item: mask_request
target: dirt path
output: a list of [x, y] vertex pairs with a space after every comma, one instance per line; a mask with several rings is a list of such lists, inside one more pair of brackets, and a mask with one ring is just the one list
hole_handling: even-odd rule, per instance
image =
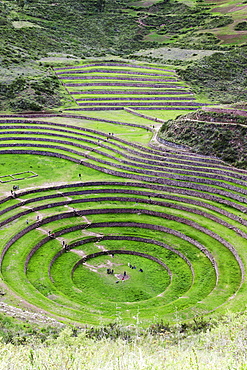
[[206, 124], [217, 125], [226, 125], [241, 126], [246, 128], [247, 127], [247, 123], [245, 124], [241, 124], [233, 122], [225, 122], [209, 121], [201, 120], [191, 119], [187, 119], [186, 117], [186, 121], [193, 122], [197, 122]]
[[7, 315], [23, 321], [27, 321], [41, 325], [48, 325], [52, 326], [61, 327], [65, 325], [57, 320], [64, 320], [64, 318], [52, 314], [35, 306], [27, 301], [21, 298], [16, 294], [12, 291], [10, 291], [6, 284], [0, 280], [0, 289], [16, 299], [21, 307], [17, 307], [10, 305], [3, 301], [4, 295], [0, 304], [0, 312]]
[[[37, 312], [33, 312], [19, 308], [9, 305], [3, 302], [0, 302], [0, 312], [20, 320], [34, 323], [39, 324], [54, 326], [61, 327], [65, 325], [61, 323], [56, 320], [48, 316], [43, 315], [44, 311], [37, 309]], [[24, 304], [29, 306], [28, 302], [22, 301], [26, 303]]]
[[247, 111], [245, 110], [236, 109], [232, 108], [228, 109], [220, 108], [206, 107], [201, 108], [205, 111], [220, 113], [228, 113], [236, 115], [244, 116], [247, 117]]

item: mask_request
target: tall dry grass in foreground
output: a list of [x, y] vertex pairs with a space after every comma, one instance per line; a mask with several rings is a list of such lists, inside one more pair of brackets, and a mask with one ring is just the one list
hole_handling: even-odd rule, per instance
[[81, 332], [77, 337], [73, 336], [73, 331], [69, 328], [64, 329], [57, 339], [48, 339], [44, 344], [31, 337], [26, 345], [0, 344], [0, 370], [15, 370], [19, 369], [26, 370], [32, 369], [43, 370], [86, 370], [90, 369], [109, 370], [130, 370], [138, 369], [142, 370], [179, 369], [213, 370], [218, 369], [242, 370], [247, 369], [246, 347], [247, 343], [247, 326], [246, 322], [247, 314], [237, 315], [229, 314], [212, 329], [198, 334], [192, 334], [183, 339], [179, 325], [177, 331], [169, 340], [169, 334], [165, 332], [156, 336], [149, 334], [144, 337], [137, 334], [128, 342], [121, 339], [111, 340], [104, 337], [100, 340], [90, 339], [85, 336], [85, 332]]

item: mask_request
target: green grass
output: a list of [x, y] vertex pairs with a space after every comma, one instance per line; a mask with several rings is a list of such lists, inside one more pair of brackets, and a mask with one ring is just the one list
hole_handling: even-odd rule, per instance
[[[174, 111], [152, 110], [153, 111], [143, 109], [138, 111], [139, 112], [146, 115], [151, 117], [158, 118], [166, 120], [170, 119], [175, 118], [180, 115], [183, 114], [189, 113], [190, 111], [183, 110], [179, 111], [179, 110]], [[106, 118], [107, 119], [112, 119], [109, 117], [116, 117], [116, 115], [119, 120], [123, 117], [124, 120], [126, 114], [127, 115], [130, 116], [130, 114], [126, 112], [120, 111], [116, 112], [118, 113], [108, 112], [85, 112], [85, 114], [89, 116]], [[149, 123], [150, 125], [150, 121], [147, 120], [140, 117], [138, 117], [138, 123], [145, 124]], [[133, 123], [137, 123], [137, 118], [133, 115], [132, 118]]]
[[[62, 159], [58, 160], [55, 158], [42, 156], [24, 155], [21, 156], [23, 170], [35, 170], [39, 177], [23, 180], [17, 183], [21, 189], [40, 186], [43, 185], [51, 185], [56, 182], [61, 183], [79, 181], [78, 174], [82, 174], [83, 181], [89, 180], [93, 178], [98, 179], [102, 178], [102, 174], [95, 170], [84, 167], [83, 169], [77, 165], [71, 162]], [[1, 155], [1, 173], [17, 172], [20, 168], [19, 163], [14, 161], [13, 160], [13, 155], [5, 155]], [[8, 184], [0, 184], [0, 191], [2, 195], [10, 194], [13, 185]], [[104, 173], [103, 178], [108, 177]], [[110, 175], [108, 179], [112, 178]]]

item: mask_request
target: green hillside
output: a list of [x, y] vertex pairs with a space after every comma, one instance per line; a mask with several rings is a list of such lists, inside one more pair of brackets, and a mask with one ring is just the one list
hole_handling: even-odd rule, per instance
[[[192, 47], [202, 49], [211, 49], [220, 47], [222, 40], [215, 35], [215, 29], [225, 31], [229, 24], [236, 24], [234, 9], [225, 15], [222, 11], [216, 11], [212, 5], [200, 2], [190, 3], [188, 4], [171, 0], [167, 1], [151, 1], [148, 6], [145, 2], [121, 1], [100, 1], [61, 1], [57, 4], [47, 0], [38, 1], [4, 0], [1, 3], [1, 22], [0, 33], [3, 44], [3, 50], [6, 59], [14, 60], [20, 58], [24, 59], [41, 57], [48, 53], [68, 53], [79, 57], [104, 56], [105, 54], [125, 56], [131, 52], [152, 46], [157, 46], [158, 43], [183, 46], [186, 41], [186, 47]], [[239, 32], [239, 39], [247, 32], [241, 30], [234, 33]], [[244, 15], [244, 6], [241, 14]], [[237, 44], [240, 40], [236, 40]]]

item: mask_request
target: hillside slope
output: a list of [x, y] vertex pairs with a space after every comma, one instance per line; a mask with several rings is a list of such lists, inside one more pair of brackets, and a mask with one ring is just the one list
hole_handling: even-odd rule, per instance
[[[191, 6], [172, 0], [151, 2], [148, 7], [141, 2], [134, 2], [127, 0], [113, 0], [105, 2], [103, 7], [100, 1], [79, 1], [72, 0], [68, 1], [62, 0], [58, 3], [54, 3], [48, 0], [44, 0], [37, 2], [30, 0], [26, 2], [10, 0], [2, 0], [0, 4], [0, 36], [3, 43], [1, 50], [2, 60], [6, 63], [31, 58], [37, 58], [51, 52], [72, 54], [80, 57], [99, 56], [107, 54], [116, 55], [125, 55], [134, 51], [152, 46], [157, 46], [157, 42], [179, 45], [183, 46], [186, 41], [186, 47], [205, 49], [215, 49], [222, 42], [210, 30], [219, 29], [234, 22], [230, 12], [223, 14], [215, 14], [211, 12], [212, 7], [195, 3]], [[240, 30], [242, 37], [247, 31]], [[156, 33], [157, 37], [151, 36]]]
[[[144, 55], [135, 53], [144, 50], [154, 50], [166, 45], [171, 50], [175, 47], [190, 49], [200, 58], [200, 53], [195, 50], [227, 51], [232, 49], [233, 45], [242, 45], [246, 43], [247, 32], [244, 28], [245, 16], [245, 4], [239, 5], [239, 11], [232, 7], [226, 11], [220, 6], [219, 12], [212, 4], [200, 2], [179, 2], [174, 0], [143, 2], [135, 2], [127, 0], [95, 1], [60, 0], [58, 4], [47, 0], [42, 0], [37, 3], [32, 0], [27, 1], [3, 0], [0, 3], [0, 110], [38, 110], [62, 106], [67, 100], [66, 94], [61, 89], [51, 70], [43, 65], [45, 58], [52, 64], [63, 60], [68, 63], [91, 57], [116, 58], [122, 57], [144, 59], [148, 61], [156, 61], [152, 53]], [[208, 79], [207, 70], [215, 67], [212, 63], [204, 67], [204, 62], [197, 64], [185, 63], [188, 68], [184, 71], [179, 72], [182, 77], [194, 86], [198, 85], [202, 86], [199, 93], [214, 90], [215, 82], [219, 85], [224, 77], [222, 69], [214, 78], [209, 78], [208, 86], [203, 86], [202, 76]], [[220, 37], [218, 33], [226, 35], [230, 27], [235, 27], [234, 40]], [[225, 101], [234, 102], [239, 98], [243, 100], [245, 94], [240, 92], [233, 99], [225, 94]], [[237, 62], [240, 66], [240, 74], [246, 62], [246, 58], [241, 62], [242, 55]], [[242, 86], [244, 77], [236, 79], [236, 84]], [[163, 63], [170, 56], [164, 52], [161, 59]], [[183, 57], [176, 60], [176, 64], [183, 62]], [[221, 62], [221, 57], [211, 57]], [[216, 97], [209, 93], [211, 100]], [[225, 85], [218, 90], [225, 90]], [[237, 48], [236, 53], [242, 50]], [[219, 68], [216, 62], [215, 68]]]
[[228, 108], [229, 109], [212, 109], [212, 111], [200, 111], [179, 117], [175, 120], [167, 121], [162, 127], [160, 133], [160, 138], [166, 140], [179, 144], [188, 146], [198, 153], [206, 155], [213, 155], [218, 157], [236, 167], [243, 168], [247, 168], [247, 118], [247, 109]]

